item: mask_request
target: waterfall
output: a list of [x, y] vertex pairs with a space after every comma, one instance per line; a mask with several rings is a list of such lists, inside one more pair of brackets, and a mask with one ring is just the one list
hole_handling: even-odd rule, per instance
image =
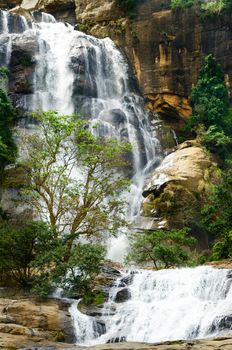
[[[101, 40], [77, 31], [70, 25], [56, 22], [52, 15], [34, 13], [37, 23], [28, 23], [23, 17], [10, 15], [4, 11], [0, 11], [0, 63], [9, 66], [15, 50], [28, 49], [33, 58], [32, 92], [17, 97], [25, 110], [30, 111], [40, 108], [44, 110], [52, 109], [65, 114], [78, 113], [89, 121], [90, 126], [95, 134], [130, 142], [133, 147], [130, 159], [131, 163], [130, 175], [132, 179], [131, 192], [127, 195], [128, 207], [128, 220], [132, 221], [138, 215], [142, 196], [142, 191], [145, 179], [150, 170], [159, 162], [161, 155], [160, 146], [155, 133], [150, 124], [148, 114], [143, 107], [143, 99], [131, 82], [127, 61], [109, 38]], [[167, 340], [201, 338], [228, 332], [232, 318], [232, 307], [230, 302], [232, 295], [232, 274], [230, 270], [220, 270], [209, 267], [157, 271], [137, 270], [123, 273], [110, 290], [109, 297], [100, 316], [92, 317], [83, 314], [77, 310], [78, 302], [74, 302], [70, 309], [74, 322], [78, 344], [89, 345], [117, 340], [156, 342]], [[126, 234], [122, 234], [117, 238], [108, 241], [108, 257], [117, 260], [121, 260], [128, 245]], [[117, 302], [118, 291], [125, 290], [128, 298], [123, 302]]]
[[[130, 142], [132, 146], [132, 150], [130, 158], [131, 167], [130, 172], [132, 179], [131, 191], [127, 194], [125, 199], [128, 203], [128, 211], [127, 216], [129, 221], [133, 221], [139, 212], [142, 198], [142, 191], [145, 179], [150, 169], [154, 168], [161, 159], [160, 145], [154, 129], [152, 130], [147, 113], [144, 108], [143, 100], [131, 83], [127, 61], [109, 38], [101, 40], [75, 30], [71, 25], [56, 22], [53, 16], [47, 14], [35, 12], [34, 16], [38, 23], [29, 23], [21, 16], [9, 15], [6, 11], [1, 11], [3, 33], [8, 32], [6, 44], [10, 51], [19, 46], [22, 50], [22, 43], [25, 42], [25, 48], [31, 42], [33, 60], [36, 62], [32, 79], [33, 93], [22, 96], [17, 95], [18, 105], [28, 112], [38, 109], [47, 110], [56, 110], [62, 114], [69, 114], [76, 113], [89, 120], [90, 126], [95, 134], [102, 136]], [[125, 252], [128, 248], [128, 241], [126, 236], [124, 232], [117, 238], [113, 238], [108, 241], [108, 257], [115, 260], [122, 261]], [[7, 66], [10, 61], [11, 51], [3, 63]]]
[[[124, 282], [129, 275], [124, 273], [122, 277], [115, 283], [115, 287], [111, 288], [109, 299], [105, 306], [102, 316], [97, 318], [88, 317], [75, 311], [75, 316], [82, 324], [76, 323], [77, 344], [90, 345], [104, 343], [119, 340], [146, 342], [150, 343], [171, 340], [201, 338], [227, 334], [231, 330], [232, 308], [231, 302], [232, 294], [232, 270], [220, 269], [209, 267], [198, 267], [196, 268], [186, 268], [170, 270], [150, 271], [139, 270], [134, 271], [132, 283], [126, 287], [128, 290], [129, 300], [120, 303], [115, 301], [118, 291], [123, 289]], [[93, 331], [99, 321], [105, 324], [105, 333], [97, 337]], [[112, 316], [112, 309], [115, 311]]]

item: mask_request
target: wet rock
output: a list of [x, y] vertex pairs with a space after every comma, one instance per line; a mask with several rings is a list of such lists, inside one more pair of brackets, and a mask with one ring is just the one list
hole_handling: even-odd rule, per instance
[[98, 320], [94, 322], [93, 325], [94, 333], [96, 337], [98, 337], [106, 333], [106, 329], [105, 322], [101, 320]]
[[117, 125], [122, 124], [126, 122], [126, 116], [124, 112], [119, 109], [112, 109], [110, 110], [105, 111], [107, 110], [102, 111], [99, 115], [99, 118], [104, 121], [108, 122], [114, 125]]
[[114, 301], [118, 303], [120, 303], [125, 302], [131, 298], [131, 293], [128, 288], [124, 288], [120, 290], [117, 293]]
[[33, 76], [36, 62], [35, 57], [38, 50], [38, 41], [35, 35], [31, 34], [24, 34], [19, 36], [14, 34], [12, 37], [12, 43], [10, 65], [10, 69], [9, 90], [12, 95], [25, 95], [32, 94], [34, 87], [33, 85], [34, 81]]
[[117, 343], [126, 342], [126, 337], [125, 336], [121, 336], [119, 337], [115, 337], [110, 339], [106, 342], [107, 344], [110, 343]]
[[224, 331], [232, 330], [232, 315], [226, 315], [228, 316], [218, 317], [213, 321], [213, 322], [210, 328], [208, 334], [212, 333], [216, 331], [221, 331], [226, 330]]
[[99, 306], [93, 305], [85, 305], [80, 303], [78, 306], [79, 311], [89, 316], [94, 317], [111, 316], [115, 315], [116, 311], [116, 308], [113, 306], [105, 312], [104, 311], [104, 305], [97, 305]]

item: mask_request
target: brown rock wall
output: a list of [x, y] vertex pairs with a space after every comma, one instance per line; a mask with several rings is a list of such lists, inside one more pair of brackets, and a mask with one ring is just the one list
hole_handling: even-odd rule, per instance
[[84, 24], [87, 31], [93, 35], [101, 37], [109, 36], [117, 43], [130, 59], [141, 88], [143, 92], [152, 102], [150, 106], [165, 116], [170, 116], [175, 119], [188, 117], [191, 112], [188, 100], [192, 86], [197, 80], [203, 56], [212, 52], [222, 66], [226, 74], [227, 84], [231, 95], [232, 67], [232, 58], [231, 54], [232, 42], [232, 14], [226, 14], [218, 16], [213, 20], [209, 18], [202, 20], [198, 8], [194, 7], [181, 10], [170, 10], [170, 0], [146, 0], [139, 2], [136, 11], [138, 15], [136, 19], [130, 21], [118, 8], [119, 0], [104, 1], [104, 7], [99, 0], [76, 0], [76, 14], [78, 22]]
[[50, 345], [55, 345], [51, 342], [74, 342], [74, 338], [72, 321], [68, 311], [69, 304], [60, 301], [45, 299], [40, 301], [32, 298], [14, 299], [8, 299], [0, 298], [0, 348], [9, 347], [22, 347], [38, 343], [42, 346], [43, 344]]

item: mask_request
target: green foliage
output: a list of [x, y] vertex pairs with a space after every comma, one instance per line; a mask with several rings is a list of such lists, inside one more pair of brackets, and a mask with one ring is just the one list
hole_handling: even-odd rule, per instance
[[211, 260], [218, 260], [227, 258], [231, 257], [232, 249], [232, 170], [231, 166], [228, 166], [226, 172], [222, 173], [221, 182], [217, 185], [213, 186], [210, 194], [208, 197], [207, 202], [202, 209], [202, 214], [201, 223], [205, 230], [209, 235], [212, 245], [212, 253]]
[[47, 225], [41, 222], [33, 222], [20, 229], [21, 228], [16, 228], [6, 222], [2, 222], [0, 226], [0, 270], [4, 276], [5, 279], [9, 278], [11, 280], [25, 288], [29, 288], [33, 283], [35, 276], [35, 271], [32, 267], [31, 264], [40, 253], [46, 249], [47, 242], [52, 239], [53, 233]]
[[220, 15], [222, 12], [227, 11], [231, 11], [232, 7], [232, 5], [231, 0], [213, 0], [205, 2], [206, 1], [201, 0], [197, 1], [193, 0], [171, 0], [171, 8], [174, 9], [178, 9], [178, 8], [182, 9], [187, 8], [193, 6], [194, 3], [199, 4], [200, 9], [202, 18], [209, 17], [214, 17]]
[[217, 240], [213, 246], [212, 254], [211, 259], [216, 261], [218, 260], [230, 258], [232, 257], [232, 230], [225, 233], [221, 236], [219, 240]]
[[[70, 246], [79, 235], [95, 236], [105, 231], [115, 233], [119, 227], [126, 224], [122, 215], [125, 203], [119, 199], [119, 194], [127, 188], [128, 180], [124, 178], [120, 172], [115, 177], [115, 169], [127, 165], [122, 156], [128, 149], [128, 144], [119, 144], [113, 140], [105, 140], [95, 137], [87, 130], [85, 122], [72, 116], [60, 116], [55, 112], [38, 113], [35, 117], [39, 120], [38, 133], [24, 136], [24, 154], [28, 155], [27, 159], [22, 162], [21, 166], [25, 168], [28, 176], [28, 180], [21, 192], [21, 199], [33, 208], [34, 212], [56, 229], [57, 235], [65, 234]], [[78, 179], [72, 175], [77, 169], [81, 172]]]
[[121, 4], [121, 5], [125, 12], [128, 17], [132, 19], [136, 17], [136, 15], [135, 8], [139, 0], [119, 0]]
[[14, 162], [17, 154], [17, 149], [12, 133], [12, 129], [14, 121], [14, 110], [8, 98], [6, 93], [3, 89], [5, 83], [5, 79], [7, 79], [8, 71], [4, 68], [0, 68], [0, 86], [1, 84], [0, 93], [0, 171], [2, 171], [6, 165]]
[[203, 142], [208, 149], [219, 154], [222, 159], [226, 157], [227, 146], [231, 144], [231, 134], [232, 130], [231, 117], [231, 113], [229, 109], [228, 95], [223, 73], [221, 68], [211, 54], [204, 58], [204, 61], [200, 72], [200, 76], [196, 85], [192, 90], [191, 99], [191, 103], [193, 110], [192, 116], [189, 119], [185, 130], [195, 130], [197, 133], [200, 129], [203, 136]]
[[216, 1], [214, 0], [207, 2], [202, 2], [200, 6], [200, 8], [202, 12], [202, 16], [205, 17], [214, 17], [219, 15], [223, 12], [226, 11], [230, 11], [232, 8], [232, 4], [231, 0], [218, 0]]
[[164, 267], [165, 268], [186, 264], [189, 258], [186, 248], [194, 245], [196, 240], [192, 237], [188, 236], [188, 229], [183, 229], [181, 230], [169, 230], [171, 231], [160, 230], [149, 232], [137, 233], [131, 237], [131, 251], [126, 258], [126, 262], [132, 262], [138, 264], [144, 264], [152, 262], [156, 269]]
[[62, 285], [66, 291], [68, 291], [69, 295], [76, 294], [82, 295], [89, 290], [91, 285], [93, 284], [93, 280], [96, 275], [100, 273], [100, 268], [104, 260], [106, 252], [105, 248], [101, 245], [96, 243], [87, 243], [83, 244], [79, 243], [75, 246], [74, 246], [71, 253], [68, 261], [65, 265], [66, 276], [65, 279], [62, 275], [61, 281]]
[[226, 172], [222, 174], [222, 178], [221, 182], [217, 185], [213, 186], [211, 192], [207, 198], [207, 202], [202, 209], [202, 223], [212, 238], [216, 239], [222, 234], [228, 231], [232, 230], [232, 176], [232, 169], [228, 168]]
[[194, 3], [194, 0], [171, 0], [171, 7], [172, 9], [183, 8], [191, 7]]
[[[75, 116], [60, 116], [56, 112], [50, 111], [45, 113], [39, 112], [34, 115], [38, 124], [36, 132], [30, 134], [20, 135], [23, 140], [22, 153], [28, 156], [21, 160], [21, 167], [25, 180], [21, 187], [19, 200], [21, 205], [25, 203], [32, 210], [35, 217], [40, 217], [42, 223], [33, 223], [21, 228], [16, 229], [8, 224], [4, 225], [0, 231], [0, 266], [4, 276], [10, 275], [12, 279], [25, 288], [33, 289], [35, 293], [45, 297], [50, 292], [53, 285], [62, 286], [66, 291], [68, 295], [82, 296], [89, 292], [95, 277], [99, 272], [105, 256], [105, 247], [96, 241], [96, 237], [105, 234], [115, 233], [118, 228], [127, 224], [123, 218], [124, 202], [118, 197], [128, 186], [128, 180], [124, 178], [121, 172], [121, 167], [127, 166], [124, 155], [130, 148], [128, 144], [119, 144], [114, 140], [106, 140], [94, 137], [88, 130], [86, 122]], [[81, 234], [91, 238], [94, 243], [81, 243], [79, 239]], [[78, 168], [78, 176], [74, 175]]]
[[[37, 256], [33, 262], [33, 266], [40, 269], [41, 273], [35, 278], [33, 291], [37, 294], [42, 295], [47, 295], [52, 284], [62, 287], [68, 296], [82, 297], [89, 292], [92, 286], [94, 278], [99, 272], [104, 260], [106, 252], [105, 248], [100, 243], [75, 243], [70, 251], [65, 238], [55, 238], [43, 253]], [[43, 266], [43, 270], [41, 270], [41, 266]]]
[[69, 296], [74, 294], [82, 297], [85, 292], [89, 290], [94, 278], [99, 272], [105, 257], [105, 248], [99, 244], [87, 243], [83, 244], [79, 242], [73, 246], [70, 253], [65, 237], [57, 237], [54, 230], [50, 226], [43, 222], [32, 222], [21, 228], [16, 228], [4, 221], [0, 227], [0, 270], [4, 279], [13, 282], [26, 289], [32, 290], [41, 296], [45, 296], [50, 293], [54, 285], [63, 287]]

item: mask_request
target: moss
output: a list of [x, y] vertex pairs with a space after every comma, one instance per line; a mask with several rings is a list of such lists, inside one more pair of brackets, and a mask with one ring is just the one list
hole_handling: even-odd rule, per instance
[[160, 214], [160, 216], [165, 218], [169, 222], [172, 227], [178, 227], [184, 225], [188, 225], [192, 220], [194, 216], [198, 213], [199, 207], [199, 196], [197, 196], [182, 185], [171, 183], [173, 184], [168, 184], [159, 197], [153, 201], [154, 205], [154, 209]]
[[93, 300], [93, 304], [96, 305], [100, 305], [104, 303], [105, 301], [105, 294], [103, 292], [100, 292], [96, 293]]
[[52, 340], [57, 342], [61, 342], [65, 341], [65, 337], [64, 332], [63, 330], [58, 330], [54, 332], [52, 338]]
[[88, 32], [90, 28], [88, 23], [84, 22], [82, 23], [80, 23], [78, 29], [80, 31], [85, 33], [89, 33]]

